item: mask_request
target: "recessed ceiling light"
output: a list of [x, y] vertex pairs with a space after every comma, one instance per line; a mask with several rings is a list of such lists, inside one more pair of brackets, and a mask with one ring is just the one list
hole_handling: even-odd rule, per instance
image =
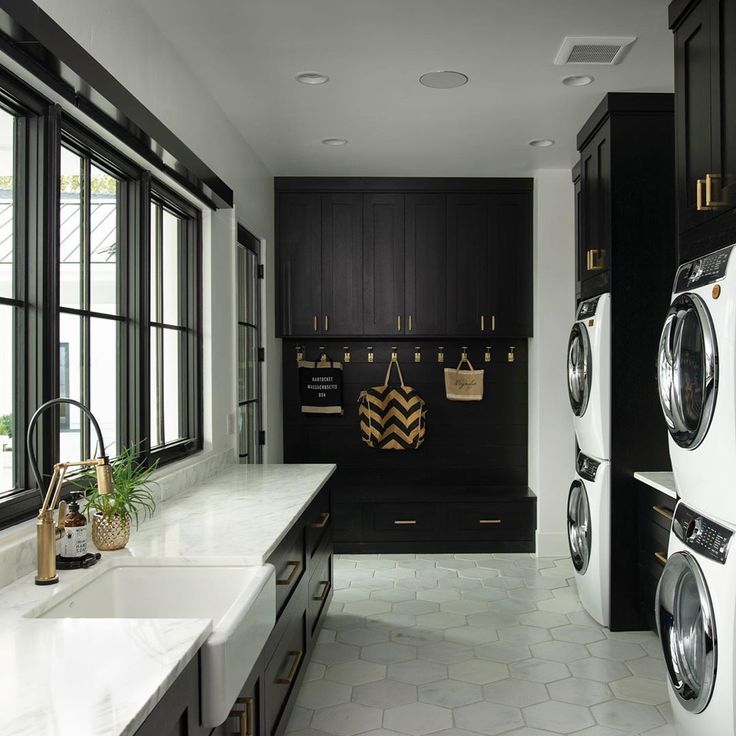
[[334, 146], [343, 146], [348, 143], [347, 139], [339, 138], [326, 138], [321, 141], [323, 145]]
[[587, 75], [571, 75], [573, 76], [568, 76], [562, 79], [562, 83], [567, 86], [573, 87], [586, 86], [590, 84], [594, 81], [594, 77]]
[[438, 89], [446, 89], [459, 87], [464, 85], [469, 81], [469, 77], [462, 73], [455, 71], [435, 71], [426, 73], [420, 76], [419, 80], [421, 84], [427, 87]]
[[556, 142], [552, 139], [533, 139], [528, 142], [529, 145], [535, 147], [541, 147], [541, 148], [553, 146]]
[[295, 78], [299, 83], [310, 85], [321, 85], [327, 83], [329, 80], [329, 76], [317, 72], [309, 71], [297, 74]]

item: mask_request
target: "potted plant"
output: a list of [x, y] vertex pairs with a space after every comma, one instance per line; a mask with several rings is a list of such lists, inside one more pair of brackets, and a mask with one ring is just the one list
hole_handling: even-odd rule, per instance
[[131, 523], [134, 519], [137, 530], [140, 520], [153, 515], [156, 508], [156, 503], [150, 487], [153, 483], [151, 476], [157, 466], [158, 461], [148, 468], [143, 461], [137, 461], [134, 447], [126, 447], [119, 456], [111, 462], [113, 475], [114, 489], [110, 494], [100, 494], [96, 485], [86, 493], [86, 514], [92, 521], [92, 539], [98, 550], [107, 551], [121, 549], [125, 547], [129, 539]]

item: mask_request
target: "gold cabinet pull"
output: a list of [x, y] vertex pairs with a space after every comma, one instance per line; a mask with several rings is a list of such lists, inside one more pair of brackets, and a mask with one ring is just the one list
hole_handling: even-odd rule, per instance
[[667, 563], [667, 556], [665, 553], [659, 552], [655, 552], [654, 555], [657, 560], [663, 565]]
[[487, 525], [492, 524], [500, 524], [502, 520], [500, 519], [479, 519], [479, 524]]
[[316, 601], [322, 602], [326, 599], [330, 589], [330, 581], [320, 581], [320, 585], [324, 586], [322, 591], [319, 595], [313, 596], [313, 600]]
[[313, 326], [314, 332], [317, 332], [318, 330], [318, 320], [317, 315], [314, 315], [313, 318]]
[[327, 526], [330, 518], [330, 512], [323, 512], [321, 515], [321, 521], [312, 523], [312, 527], [316, 529], [321, 529]]
[[484, 332], [485, 330], [485, 316], [483, 315], [482, 314], [480, 318], [481, 328], [481, 332]]
[[235, 709], [231, 710], [229, 717], [238, 719], [238, 731], [237, 736], [254, 736], [254, 730], [253, 697], [239, 697], [236, 701], [236, 705], [244, 706], [244, 709]]
[[328, 332], [329, 330], [329, 319], [328, 315], [325, 315], [324, 318], [324, 324], [325, 332]]
[[495, 314], [491, 316], [491, 330], [494, 331], [496, 330], [496, 319]]
[[413, 328], [413, 319], [411, 314], [409, 314], [408, 319], [408, 331], [411, 332]]
[[706, 174], [705, 185], [705, 204], [710, 209], [715, 209], [726, 204], [726, 203], [714, 197], [714, 182], [716, 182], [720, 185], [721, 176], [717, 174], [712, 174]]
[[400, 332], [401, 332], [401, 315], [397, 315], [397, 331]]
[[696, 207], [697, 211], [709, 211], [713, 208], [703, 201], [704, 188], [706, 184], [706, 179], [698, 179], [696, 183]]
[[397, 525], [416, 525], [417, 521], [412, 519], [408, 520], [394, 520], [394, 524]]
[[588, 271], [598, 271], [604, 269], [605, 265], [605, 257], [606, 251], [601, 249], [589, 249], [586, 254], [586, 265]]
[[293, 581], [299, 572], [301, 568], [301, 560], [291, 560], [287, 562], [287, 567], [291, 567], [292, 569], [288, 576], [285, 578], [281, 578], [276, 581], [277, 585], [286, 586], [291, 585]]
[[671, 511], [665, 507], [656, 505], [652, 506], [652, 510], [669, 521], [670, 523], [673, 518]]
[[280, 677], [276, 679], [277, 684], [282, 684], [289, 685], [292, 683], [302, 661], [304, 654], [303, 650], [293, 650], [288, 653], [288, 656], [293, 658], [292, 664], [286, 677]]

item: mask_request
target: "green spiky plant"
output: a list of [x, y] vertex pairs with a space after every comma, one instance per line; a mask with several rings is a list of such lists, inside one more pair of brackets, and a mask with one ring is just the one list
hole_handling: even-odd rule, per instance
[[114, 491], [109, 494], [100, 494], [96, 485], [89, 486], [89, 478], [94, 479], [94, 473], [85, 474], [85, 483], [78, 482], [74, 485], [87, 488], [85, 499], [86, 505], [85, 510], [88, 518], [97, 513], [107, 520], [117, 516], [123, 520], [128, 519], [133, 520], [137, 530], [140, 521], [152, 516], [156, 509], [156, 502], [150, 487], [155, 484], [150, 478], [158, 465], [158, 461], [147, 467], [144, 461], [136, 460], [135, 446], [125, 447], [118, 457], [111, 461], [114, 485]]
[[13, 432], [12, 414], [0, 415], [0, 434], [12, 438]]

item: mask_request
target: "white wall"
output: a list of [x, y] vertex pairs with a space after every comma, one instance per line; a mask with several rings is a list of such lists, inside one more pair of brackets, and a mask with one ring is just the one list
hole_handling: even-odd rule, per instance
[[[235, 223], [240, 222], [262, 240], [266, 275], [264, 303], [273, 305], [274, 284], [273, 179], [271, 174], [219, 107], [207, 90], [155, 26], [143, 8], [129, 0], [37, 0], [37, 4], [69, 33], [132, 93], [155, 114], [234, 190], [235, 210], [218, 211], [205, 221], [205, 233], [211, 236], [209, 252], [205, 253], [205, 348], [212, 351], [205, 361], [205, 393], [213, 397], [205, 412], [207, 446], [216, 451], [234, 447], [236, 437], [226, 433], [228, 413], [233, 412], [236, 404], [234, 291], [235, 285]], [[282, 456], [280, 365], [281, 343], [275, 337], [275, 315], [272, 307], [264, 310], [265, 328], [264, 339], [267, 361], [264, 371], [264, 422], [267, 429], [266, 462], [279, 462]]]
[[569, 170], [540, 170], [535, 173], [534, 211], [534, 338], [529, 341], [529, 486], [538, 496], [537, 552], [540, 556], [568, 554], [566, 531], [566, 508], [567, 496], [574, 470], [574, 433], [566, 386], [566, 348], [575, 308], [574, 261], [574, 191]]

